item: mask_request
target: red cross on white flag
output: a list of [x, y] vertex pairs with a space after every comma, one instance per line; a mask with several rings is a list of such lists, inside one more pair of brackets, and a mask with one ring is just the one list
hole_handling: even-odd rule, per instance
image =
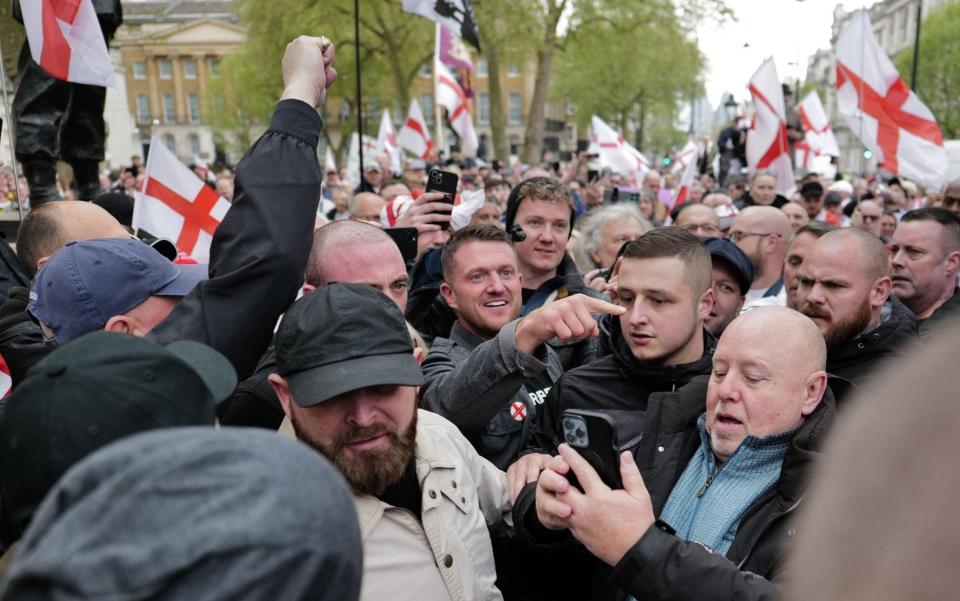
[[941, 131], [931, 111], [907, 86], [876, 40], [867, 12], [861, 9], [852, 14], [837, 38], [836, 57], [836, 71], [838, 109], [855, 135], [873, 152], [884, 169], [914, 180], [926, 186], [938, 186], [943, 182], [948, 164]]
[[786, 108], [781, 86], [772, 57], [768, 58], [758, 69], [750, 80], [748, 88], [752, 95], [755, 107], [753, 122], [747, 134], [746, 150], [747, 162], [751, 173], [770, 170], [776, 174], [778, 193], [789, 195], [796, 187], [793, 169], [789, 151], [786, 123]]
[[230, 207], [230, 203], [221, 197], [178, 159], [158, 138], [154, 137], [151, 142], [145, 173], [143, 188], [135, 193], [135, 205], [132, 224], [134, 228], [141, 228], [156, 236], [174, 240], [178, 249], [193, 257], [200, 263], [208, 263], [210, 247], [214, 233]]
[[473, 125], [466, 94], [447, 67], [435, 55], [434, 66], [437, 103], [448, 110], [448, 116], [451, 126], [460, 139], [461, 152], [466, 155], [473, 155], [478, 147], [478, 139]]
[[412, 99], [410, 105], [407, 117], [397, 136], [397, 140], [401, 147], [422, 159], [428, 160], [433, 150], [433, 146], [428, 127], [416, 98]]
[[691, 139], [684, 148], [680, 155], [689, 150], [686, 155], [686, 162], [682, 177], [677, 188], [677, 192], [670, 207], [672, 209], [686, 202], [691, 187], [698, 171], [698, 163], [699, 153], [696, 145]]
[[108, 87], [115, 84], [113, 67], [101, 29], [91, 0], [22, 0], [20, 5], [32, 58], [52, 77], [73, 82]]
[[0, 355], [0, 397], [5, 397], [9, 395], [12, 390], [12, 379], [10, 370], [4, 358]]
[[796, 144], [796, 165], [805, 167], [808, 171], [813, 169], [813, 157], [822, 155], [839, 156], [839, 149], [837, 141], [833, 133], [825, 110], [816, 91], [812, 91], [797, 105], [796, 109], [801, 119], [805, 136], [804, 140]]
[[376, 150], [377, 154], [386, 153], [390, 160], [390, 165], [391, 171], [395, 174], [399, 174], [403, 171], [402, 160], [402, 154], [398, 144], [392, 121], [388, 110], [384, 109], [382, 113], [382, 117], [378, 134]]
[[592, 139], [591, 148], [597, 149], [601, 162], [605, 167], [609, 167], [613, 172], [633, 178], [637, 180], [649, 170], [649, 164], [646, 158], [635, 148], [626, 142], [623, 137], [596, 115], [591, 119]]

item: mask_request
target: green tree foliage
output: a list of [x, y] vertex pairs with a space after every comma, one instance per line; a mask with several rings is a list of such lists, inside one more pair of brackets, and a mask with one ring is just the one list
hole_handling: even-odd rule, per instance
[[[922, 22], [916, 92], [934, 114], [945, 138], [960, 138], [960, 62], [960, 3], [949, 2], [929, 13], [926, 19]], [[912, 77], [913, 46], [897, 55], [896, 66], [904, 80], [909, 83]]]
[[[212, 119], [222, 136], [232, 139], [236, 147], [244, 149], [251, 139], [250, 124], [265, 125], [282, 88], [281, 60], [286, 44], [299, 35], [326, 35], [337, 47], [335, 66], [339, 75], [337, 83], [328, 91], [325, 120], [337, 122], [340, 136], [334, 152], [341, 156], [356, 125], [354, 15], [353, 0], [239, 0], [240, 21], [248, 30], [248, 39], [240, 51], [225, 60], [217, 89], [212, 90], [210, 106]], [[412, 84], [422, 66], [430, 61], [434, 50], [434, 26], [428, 20], [401, 12], [400, 3], [393, 0], [364, 0], [360, 4], [360, 55], [364, 101], [364, 133], [376, 135], [381, 108], [407, 110]]]
[[[591, 115], [596, 114], [627, 135], [632, 128], [637, 147], [668, 148], [686, 137], [673, 127], [682, 103], [702, 94], [702, 83], [699, 78], [705, 63], [680, 12], [670, 0], [650, 0], [643, 2], [628, 0], [580, 0], [577, 6], [558, 66], [557, 81], [553, 94], [567, 98], [577, 106], [576, 119], [581, 126], [587, 126]], [[715, 8], [698, 4], [699, 9], [717, 12]]]

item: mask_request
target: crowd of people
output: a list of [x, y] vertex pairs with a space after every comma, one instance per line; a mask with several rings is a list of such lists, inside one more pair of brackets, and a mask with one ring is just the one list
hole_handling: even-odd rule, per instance
[[[825, 465], [840, 475], [848, 457], [829, 452], [842, 423], [891, 377], [910, 378], [908, 355], [948, 351], [944, 333], [960, 310], [960, 182], [929, 191], [901, 180], [802, 178], [792, 199], [777, 195], [777, 176], [764, 172], [718, 181], [705, 172], [677, 207], [671, 174], [650, 170], [637, 182], [594, 166], [585, 152], [564, 165], [509, 166], [467, 158], [436, 165], [410, 159], [396, 175], [381, 160], [367, 165], [358, 182], [335, 170], [324, 174], [316, 156], [326, 89], [336, 81], [334, 46], [325, 38], [300, 37], [288, 45], [282, 63], [284, 89], [269, 126], [234, 169], [212, 182], [233, 204], [214, 235], [209, 265], [183, 264], [161, 243], [138, 240], [117, 203], [55, 200], [33, 205], [19, 229], [16, 251], [25, 283], [10, 288], [0, 311], [0, 354], [8, 365], [13, 387], [0, 409], [0, 599], [570, 599], [779, 599], [792, 573], [794, 540], [806, 541], [806, 565], [835, 566], [808, 552], [812, 545], [831, 545], [830, 530], [805, 540], [797, 525], [819, 522], [808, 501], [848, 495], [844, 478], [818, 482]], [[572, 447], [569, 416], [585, 416], [611, 426], [614, 483], [595, 447]], [[454, 207], [426, 183], [431, 167], [460, 176]], [[405, 254], [390, 232], [398, 227], [416, 230], [416, 245]], [[120, 173], [119, 193], [136, 186], [137, 168]], [[864, 507], [844, 504], [852, 517]]]

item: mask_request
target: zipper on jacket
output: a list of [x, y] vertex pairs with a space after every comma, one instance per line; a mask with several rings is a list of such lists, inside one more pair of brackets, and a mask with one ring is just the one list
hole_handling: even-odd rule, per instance
[[714, 475], [709, 475], [701, 487], [696, 494], [698, 498], [702, 497], [706, 492], [709, 487], [712, 483], [714, 479]]

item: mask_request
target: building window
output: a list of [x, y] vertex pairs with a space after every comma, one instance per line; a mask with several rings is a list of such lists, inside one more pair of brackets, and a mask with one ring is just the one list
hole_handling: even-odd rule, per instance
[[163, 137], [163, 143], [172, 153], [177, 154], [177, 146], [175, 138], [172, 134], [165, 134]]
[[189, 141], [191, 152], [192, 157], [199, 157], [201, 153], [200, 139], [197, 134], [189, 134]]
[[158, 62], [159, 75], [160, 79], [168, 80], [172, 78], [172, 67], [171, 63], [169, 59], [160, 59]]
[[189, 119], [191, 123], [197, 123], [201, 121], [200, 112], [200, 105], [199, 96], [196, 94], [188, 94], [188, 103]]
[[520, 68], [518, 63], [514, 61], [509, 61], [507, 68], [507, 75], [510, 77], [520, 77]]
[[136, 97], [137, 107], [137, 119], [139, 123], [146, 123], [150, 121], [150, 114], [149, 99], [147, 95], [139, 95]]
[[182, 62], [184, 77], [186, 79], [197, 79], [197, 63], [195, 59], [184, 59]]
[[212, 77], [219, 77], [220, 75], [221, 59], [217, 58], [209, 59], [209, 70]]
[[428, 128], [432, 127], [434, 119], [434, 106], [433, 95], [429, 93], [426, 93], [421, 95], [420, 101], [423, 114], [426, 124]]
[[132, 63], [132, 74], [134, 79], [138, 80], [142, 80], [146, 79], [146, 69], [144, 61], [136, 61]]
[[172, 94], [163, 94], [163, 118], [166, 123], [172, 123], [176, 120], [176, 116], [174, 98]]
[[490, 121], [490, 101], [489, 94], [485, 93], [480, 93], [478, 96], [478, 122], [481, 124], [488, 124]]
[[421, 77], [426, 78], [431, 77], [433, 73], [432, 66], [432, 62], [428, 61], [422, 65], [419, 73]]
[[522, 124], [522, 103], [521, 94], [512, 91], [509, 95], [509, 124], [514, 125], [518, 125]]
[[480, 58], [476, 64], [476, 72], [478, 77], [488, 77], [488, 64], [486, 59]]

